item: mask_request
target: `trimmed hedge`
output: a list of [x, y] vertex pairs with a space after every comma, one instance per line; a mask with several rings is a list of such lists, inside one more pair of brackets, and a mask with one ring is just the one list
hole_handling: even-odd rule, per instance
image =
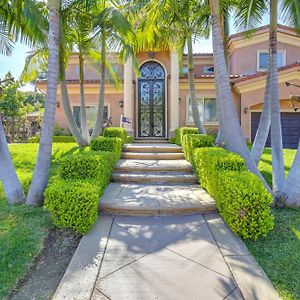
[[127, 144], [133, 143], [134, 141], [134, 137], [132, 136], [127, 136], [125, 142]]
[[116, 160], [120, 159], [122, 150], [122, 141], [120, 138], [116, 137], [107, 137], [99, 136], [91, 141], [91, 149], [95, 151], [106, 151], [110, 152], [114, 154], [116, 158]]
[[175, 142], [177, 145], [181, 145], [183, 137], [186, 134], [199, 134], [199, 130], [197, 128], [187, 127], [183, 127], [181, 128], [177, 128], [175, 131]]
[[176, 137], [170, 137], [169, 142], [171, 144], [176, 144]]
[[207, 147], [213, 147], [214, 145], [215, 139], [213, 136], [202, 134], [186, 134], [183, 136], [182, 143], [183, 151], [186, 159], [193, 165], [194, 165], [194, 152], [196, 148]]
[[106, 137], [117, 137], [121, 139], [123, 144], [126, 142], [127, 134], [125, 128], [119, 127], [106, 127], [103, 132], [103, 136]]
[[61, 159], [61, 163], [59, 173], [62, 179], [97, 179], [98, 184], [103, 188], [109, 183], [113, 169], [114, 163], [116, 159], [113, 153], [107, 152], [97, 152], [91, 151], [77, 154], [78, 155], [67, 156]]
[[220, 171], [216, 179], [216, 183], [219, 187], [216, 191], [215, 199], [217, 207], [224, 220], [235, 234], [239, 235], [242, 239], [250, 239], [255, 240], [260, 236], [266, 236], [269, 231], [273, 229], [274, 225], [274, 217], [270, 213], [270, 205], [272, 202], [272, 195], [267, 191], [258, 177], [249, 171], [236, 172], [238, 171], [230, 171], [228, 172]]
[[255, 240], [260, 236], [264, 236], [273, 228], [274, 224], [273, 217], [270, 213], [270, 205], [272, 202], [272, 197], [265, 188], [258, 177], [252, 173], [248, 171], [244, 160], [237, 154], [228, 151], [222, 148], [212, 147], [214, 148], [200, 148], [195, 150], [194, 159], [195, 164], [200, 183], [216, 201], [216, 205], [224, 220], [233, 232], [245, 239], [249, 238]]
[[83, 234], [92, 228], [98, 217], [98, 208], [99, 196], [103, 190], [99, 187], [98, 182], [94, 182], [83, 180], [65, 180], [58, 178], [54, 179], [45, 191], [45, 207], [50, 213], [53, 221], [55, 225], [61, 228], [70, 228], [74, 230], [79, 234]]
[[[72, 136], [53, 136], [53, 143], [74, 143], [76, 142], [74, 137]], [[28, 143], [39, 143], [40, 141], [40, 136], [36, 136], [28, 139]]]

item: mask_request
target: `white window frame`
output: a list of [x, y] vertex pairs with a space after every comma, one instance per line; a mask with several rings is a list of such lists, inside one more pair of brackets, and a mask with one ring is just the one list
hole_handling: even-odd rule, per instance
[[[190, 99], [189, 95], [186, 95], [186, 124], [189, 125], [194, 125], [194, 123], [189, 120], [189, 103]], [[207, 99], [212, 99], [212, 98], [216, 99], [216, 96], [214, 95], [204, 95], [206, 96], [200, 95], [202, 96], [198, 95], [197, 94], [196, 99], [204, 99], [202, 100], [209, 98]], [[214, 121], [210, 122], [203, 122], [203, 125], [219, 125], [219, 122], [217, 121]], [[203, 103], [203, 112], [204, 110], [204, 101]]]
[[[110, 110], [110, 103], [106, 103], [105, 101], [104, 106], [104, 107], [107, 106], [108, 113], [108, 117], [107, 118], [109, 119], [111, 115]], [[98, 105], [94, 103], [92, 104], [86, 103], [85, 106], [88, 107], [94, 107], [98, 108]], [[74, 107], [80, 107], [80, 103], [79, 105], [73, 105], [72, 108], [72, 112], [74, 112]]]
[[[260, 68], [260, 54], [263, 53], [267, 53], [268, 55], [269, 51], [269, 50], [264, 49], [261, 49], [257, 50], [257, 67], [256, 65], [257, 71], [267, 71], [267, 68]], [[285, 49], [281, 49], [276, 52], [281, 53], [282, 53], [283, 63], [282, 67], [283, 66], [286, 66], [286, 51]]]

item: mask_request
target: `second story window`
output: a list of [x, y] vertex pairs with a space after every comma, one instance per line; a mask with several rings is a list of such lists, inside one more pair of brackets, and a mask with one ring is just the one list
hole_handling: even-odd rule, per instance
[[214, 72], [214, 67], [212, 66], [204, 66], [203, 69], [204, 73], [209, 74], [213, 74]]
[[[258, 50], [257, 53], [257, 71], [266, 71], [268, 67], [268, 62], [269, 52], [266, 50]], [[277, 56], [277, 60], [278, 68], [286, 65], [286, 54], [285, 50], [278, 50]]]

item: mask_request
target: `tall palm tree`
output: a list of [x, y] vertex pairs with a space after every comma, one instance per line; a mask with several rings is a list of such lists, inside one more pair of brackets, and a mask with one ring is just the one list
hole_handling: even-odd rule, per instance
[[92, 135], [92, 139], [97, 137], [102, 133], [103, 121], [104, 103], [105, 93], [106, 69], [108, 68], [107, 59], [107, 50], [119, 50], [121, 54], [125, 58], [129, 55], [133, 54], [130, 44], [134, 38], [134, 36], [131, 25], [116, 3], [115, 1], [103, 0], [98, 5], [94, 12], [95, 19], [94, 24], [94, 42], [100, 50], [100, 81], [99, 96], [97, 117], [96, 120]]
[[175, 47], [180, 55], [181, 61], [185, 46], [187, 47], [188, 63], [188, 70], [189, 92], [193, 120], [200, 133], [207, 133], [202, 123], [199, 108], [196, 97], [194, 73], [193, 48], [193, 41], [208, 37], [209, 33], [209, 11], [207, 5], [200, 1], [192, 0], [154, 0], [148, 7], [149, 12], [146, 21], [148, 23], [150, 18], [151, 26], [156, 25], [158, 30], [163, 31], [160, 38], [168, 40], [171, 47]]
[[[41, 41], [42, 32], [35, 22], [43, 20], [43, 4], [38, 2], [38, 4], [31, 0], [25, 2], [21, 0], [14, 0], [10, 1], [4, 0], [0, 2], [0, 53], [6, 55], [10, 54], [13, 46], [13, 42], [18, 39], [31, 45]], [[10, 155], [8, 146], [2, 123], [2, 119], [0, 117], [0, 177], [8, 203], [15, 204], [25, 202], [25, 196], [22, 187], [18, 178]]]
[[55, 119], [56, 99], [58, 75], [59, 29], [59, 14], [60, 0], [48, 0], [49, 16], [49, 32], [48, 36], [49, 54], [47, 78], [47, 90], [44, 114], [43, 119], [39, 150], [32, 180], [29, 190], [26, 202], [28, 205], [37, 206], [41, 205], [43, 202], [43, 194], [48, 182], [49, 171], [52, 151], [52, 142], [54, 125]]
[[249, 170], [256, 174], [261, 180], [266, 188], [270, 191], [270, 188], [261, 174], [258, 170], [256, 165], [252, 158], [245, 142], [244, 136], [242, 131], [232, 97], [225, 57], [224, 52], [224, 47], [221, 29], [220, 17], [221, 11], [219, 0], [209, 0], [211, 15], [212, 29], [213, 51], [214, 55], [215, 77], [217, 97], [218, 104], [221, 108], [221, 121], [220, 125], [222, 128], [222, 136], [224, 140], [226, 148], [241, 155], [245, 160]]

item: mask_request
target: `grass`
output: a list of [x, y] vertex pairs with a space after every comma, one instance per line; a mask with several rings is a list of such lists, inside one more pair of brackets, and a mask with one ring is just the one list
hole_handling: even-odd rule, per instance
[[[288, 300], [300, 300], [300, 209], [285, 209], [272, 209], [275, 219], [275, 228], [269, 233], [267, 237], [261, 237], [256, 242], [250, 241], [246, 241], [247, 247], [262, 267], [283, 299]], [[272, 185], [272, 173], [271, 150], [266, 148], [259, 165], [259, 168], [269, 184]], [[284, 149], [285, 170], [286, 175], [290, 169], [297, 150]]]
[[257, 261], [262, 267], [283, 299], [288, 300], [292, 300], [300, 299], [300, 211], [295, 209], [273, 209], [272, 211], [275, 217], [275, 228], [265, 237], [259, 238], [256, 242], [246, 241], [246, 245], [250, 251], [255, 257]]
[[[43, 247], [43, 243], [49, 232], [53, 227], [49, 214], [42, 208], [32, 208], [25, 205], [19, 206], [11, 206], [6, 204], [2, 188], [0, 183], [0, 299], [6, 299], [15, 286], [18, 280], [26, 274], [31, 266], [34, 259], [40, 252]], [[27, 191], [29, 186], [33, 171], [38, 148], [38, 144], [12, 144], [10, 149], [17, 172], [25, 191]], [[56, 175], [59, 159], [64, 155], [79, 151], [75, 144], [67, 143], [65, 144], [53, 144], [53, 149], [52, 162], [50, 172], [50, 176]]]

